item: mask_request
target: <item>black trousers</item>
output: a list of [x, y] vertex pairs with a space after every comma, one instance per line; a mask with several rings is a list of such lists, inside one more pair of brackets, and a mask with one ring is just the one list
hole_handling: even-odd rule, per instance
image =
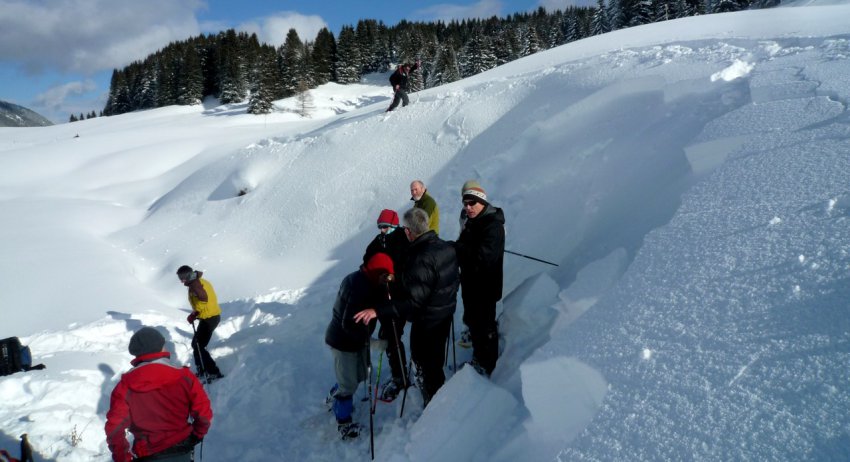
[[393, 379], [407, 384], [408, 378], [405, 373], [407, 364], [405, 346], [401, 340], [406, 321], [399, 319], [387, 319], [381, 321], [381, 326], [379, 330], [378, 337], [383, 340], [387, 340], [387, 348], [386, 352]]
[[217, 315], [206, 319], [199, 319], [198, 327], [192, 341], [192, 345], [195, 364], [199, 371], [203, 371], [209, 375], [215, 375], [220, 374], [219, 369], [206, 348], [210, 342], [213, 332], [220, 322], [220, 316]]
[[493, 373], [498, 357], [498, 332], [496, 320], [496, 302], [484, 301], [472, 294], [464, 293], [462, 295], [464, 306], [463, 323], [468, 326], [473, 348], [473, 359], [489, 374]]
[[409, 99], [405, 90], [401, 89], [396, 91], [392, 102], [390, 106], [387, 110], [388, 112], [394, 110], [398, 105], [401, 101], [403, 107], [409, 105]]
[[432, 325], [426, 325], [420, 322], [412, 322], [410, 339], [412, 360], [416, 365], [422, 381], [422, 395], [426, 405], [444, 383], [445, 377], [443, 368], [445, 361], [445, 349], [452, 320], [450, 316]]

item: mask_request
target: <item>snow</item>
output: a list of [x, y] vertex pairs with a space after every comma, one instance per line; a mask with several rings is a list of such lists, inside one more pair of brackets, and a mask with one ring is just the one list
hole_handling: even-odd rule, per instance
[[[182, 263], [202, 269], [215, 287], [225, 313], [210, 348], [227, 377], [208, 387], [216, 416], [204, 446], [204, 460], [363, 460], [369, 456], [369, 438], [340, 443], [323, 399], [335, 379], [323, 334], [341, 278], [356, 269], [381, 208], [407, 209], [409, 181], [422, 178], [442, 209], [441, 236], [451, 240], [458, 235], [459, 187], [468, 178], [480, 179], [492, 202], [506, 211], [508, 249], [556, 263], [557, 267], [512, 255], [505, 256], [505, 296], [499, 307], [504, 350], [490, 381], [454, 364], [469, 359], [470, 351], [459, 347], [449, 360], [448, 381], [424, 412], [418, 390], [411, 389], [401, 418], [401, 402], [379, 403], [374, 418], [376, 461], [463, 460], [846, 460], [850, 455], [850, 321], [846, 315], [850, 198], [850, 85], [850, 5], [837, 4], [703, 16], [623, 30], [549, 50], [456, 83], [412, 95], [412, 106], [384, 114], [391, 93], [382, 74], [355, 86], [327, 85], [312, 91], [315, 109], [308, 119], [295, 114], [295, 100], [277, 101], [278, 111], [263, 117], [245, 114], [246, 104], [172, 107], [48, 127], [0, 129], [0, 243], [0, 339], [17, 334], [48, 369], [0, 377], [0, 447], [14, 448], [19, 434], [28, 433], [41, 461], [109, 461], [102, 427], [110, 393], [131, 359], [126, 349], [131, 333], [145, 324], [163, 331], [177, 363], [192, 362], [185, 290], [173, 274]], [[367, 403], [357, 401], [356, 420], [368, 425]]]

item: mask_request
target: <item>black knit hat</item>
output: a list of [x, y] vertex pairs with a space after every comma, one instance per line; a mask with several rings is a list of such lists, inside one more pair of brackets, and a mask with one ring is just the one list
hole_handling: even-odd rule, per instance
[[178, 269], [176, 273], [181, 281], [188, 281], [193, 279], [193, 275], [194, 271], [191, 267], [187, 265], [183, 265]]
[[132, 335], [129, 345], [129, 352], [134, 356], [139, 356], [147, 354], [161, 352], [165, 344], [165, 340], [161, 333], [151, 327], [143, 327]]

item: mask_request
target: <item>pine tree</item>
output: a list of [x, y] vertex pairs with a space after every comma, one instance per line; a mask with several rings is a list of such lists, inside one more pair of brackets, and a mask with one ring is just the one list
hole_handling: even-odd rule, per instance
[[460, 80], [461, 76], [457, 60], [456, 53], [450, 42], [443, 45], [436, 59], [434, 74], [432, 81], [433, 86], [436, 86]]
[[316, 85], [321, 85], [336, 80], [334, 65], [334, 58], [336, 54], [336, 42], [332, 33], [326, 28], [322, 28], [317, 35], [312, 51], [313, 77]]
[[349, 26], [343, 26], [341, 30], [337, 44], [337, 50], [336, 73], [338, 83], [342, 84], [355, 83], [360, 82], [360, 58], [359, 51], [357, 47], [355, 33], [353, 27]]
[[465, 47], [462, 54], [462, 76], [466, 77], [480, 73], [495, 67], [497, 60], [489, 38], [483, 35], [481, 28], [479, 26], [473, 33], [472, 37]]
[[75, 114], [71, 114], [69, 119], [69, 123], [75, 122], [78, 121], [78, 120]]
[[114, 69], [110, 85], [110, 91], [105, 109], [106, 115], [113, 115], [122, 114], [130, 111], [131, 109], [129, 89], [124, 72]]
[[718, 0], [713, 6], [712, 12], [717, 13], [740, 11], [749, 8], [749, 0]]
[[600, 35], [611, 31], [610, 22], [608, 16], [608, 10], [605, 4], [605, 0], [597, 0], [597, 7], [594, 12], [591, 29], [591, 35]]
[[201, 104], [203, 97], [203, 76], [200, 61], [197, 53], [193, 46], [186, 44], [183, 48], [182, 52], [177, 61], [176, 98], [176, 103], [180, 105], [192, 105]]
[[286, 96], [294, 95], [297, 91], [299, 83], [304, 79], [302, 65], [304, 46], [298, 35], [296, 30], [292, 27], [288, 32], [283, 45], [279, 48], [278, 52], [281, 57], [281, 72], [284, 91]]
[[628, 26], [631, 27], [652, 23], [656, 15], [654, 6], [652, 0], [637, 0], [633, 5], [631, 18]]
[[219, 49], [219, 58], [218, 60], [220, 67], [218, 72], [220, 93], [219, 97], [221, 104], [228, 104], [241, 102], [244, 100], [246, 92], [246, 80], [244, 74], [244, 67], [242, 61], [239, 40], [234, 30], [230, 29], [224, 33]]
[[274, 107], [273, 102], [277, 93], [283, 90], [276, 85], [280, 81], [279, 77], [277, 59], [277, 52], [273, 47], [267, 46], [261, 49], [258, 55], [258, 59], [252, 72], [252, 87], [247, 112], [251, 114], [266, 114], [272, 112]]

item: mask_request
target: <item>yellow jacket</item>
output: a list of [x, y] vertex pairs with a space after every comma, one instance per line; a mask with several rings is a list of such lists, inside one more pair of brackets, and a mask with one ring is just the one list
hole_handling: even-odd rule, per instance
[[[202, 278], [198, 278], [191, 283], [188, 287], [188, 295], [189, 301], [194, 311], [199, 313], [198, 318], [203, 319], [207, 319], [221, 314], [221, 309], [218, 303], [216, 294], [210, 282]], [[198, 285], [202, 286], [199, 289]]]

